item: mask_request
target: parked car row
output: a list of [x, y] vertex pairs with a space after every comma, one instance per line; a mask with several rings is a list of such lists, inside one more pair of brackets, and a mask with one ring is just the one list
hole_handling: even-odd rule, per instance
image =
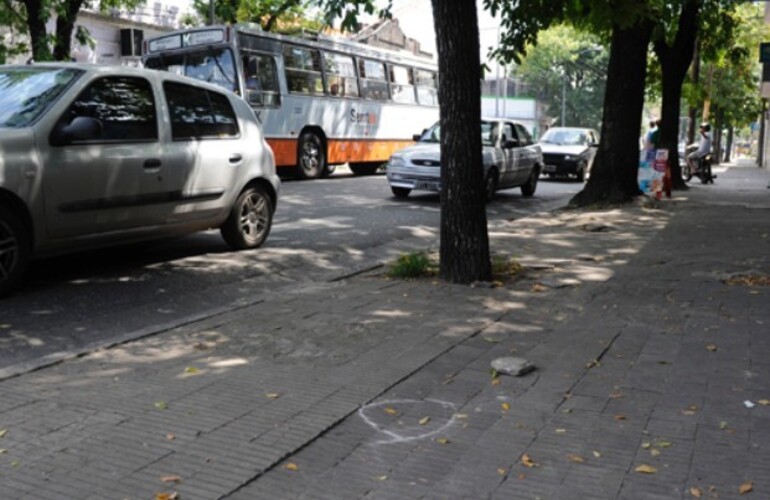
[[69, 63], [0, 66], [0, 288], [0, 296], [18, 285], [30, 260], [40, 256], [220, 228], [224, 240], [234, 249], [256, 248], [263, 244], [270, 231], [280, 188], [271, 149], [264, 140], [253, 110], [237, 95], [210, 84], [165, 72], [117, 66], [100, 66]]

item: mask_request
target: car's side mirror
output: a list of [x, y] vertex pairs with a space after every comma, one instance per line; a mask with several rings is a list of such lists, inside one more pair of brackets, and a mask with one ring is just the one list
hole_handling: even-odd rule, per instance
[[519, 141], [516, 139], [508, 139], [503, 143], [503, 147], [506, 148], [514, 148], [519, 146]]
[[420, 140], [422, 136], [422, 134], [415, 134], [412, 136], [412, 140], [416, 142]]
[[62, 145], [69, 144], [75, 141], [89, 141], [96, 140], [101, 138], [103, 129], [102, 124], [98, 119], [90, 117], [78, 116], [73, 119], [70, 123], [57, 128], [52, 135], [51, 141], [53, 145]]

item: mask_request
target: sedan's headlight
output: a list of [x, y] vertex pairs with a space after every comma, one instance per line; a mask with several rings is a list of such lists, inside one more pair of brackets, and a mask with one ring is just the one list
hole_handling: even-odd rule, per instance
[[402, 167], [406, 166], [406, 162], [404, 158], [400, 156], [395, 156], [395, 155], [390, 158], [388, 166], [393, 167]]

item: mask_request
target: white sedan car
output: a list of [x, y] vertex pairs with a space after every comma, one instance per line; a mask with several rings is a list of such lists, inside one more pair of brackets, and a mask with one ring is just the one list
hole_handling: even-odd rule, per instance
[[[499, 118], [484, 118], [481, 122], [482, 145], [486, 200], [491, 201], [498, 190], [520, 186], [523, 196], [528, 197], [534, 195], [543, 162], [540, 148], [532, 139], [529, 133], [523, 125], [511, 120]], [[414, 190], [440, 192], [441, 187], [440, 168], [440, 124], [437, 123], [421, 135], [415, 137], [416, 143], [392, 155], [387, 165], [387, 178], [393, 194], [397, 198], [406, 198]]]

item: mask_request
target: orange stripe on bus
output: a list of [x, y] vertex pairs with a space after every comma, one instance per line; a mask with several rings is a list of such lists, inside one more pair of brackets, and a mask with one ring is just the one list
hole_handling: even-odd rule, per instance
[[[352, 140], [330, 139], [327, 145], [327, 159], [330, 164], [337, 164], [351, 162], [385, 162], [396, 151], [413, 144], [411, 140]], [[283, 167], [295, 166], [297, 162], [297, 139], [267, 139], [268, 144], [272, 147], [277, 167]]]

